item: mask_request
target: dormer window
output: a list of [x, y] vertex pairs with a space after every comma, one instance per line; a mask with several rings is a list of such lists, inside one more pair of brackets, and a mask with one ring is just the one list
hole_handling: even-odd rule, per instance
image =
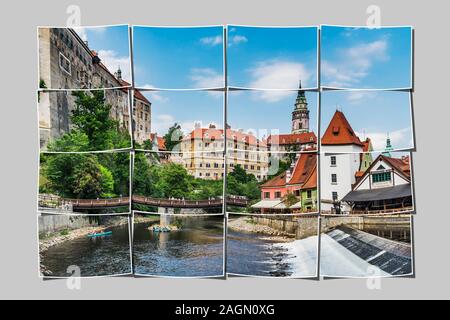
[[338, 135], [340, 130], [340, 128], [338, 127], [334, 127], [332, 128], [332, 132], [334, 135]]

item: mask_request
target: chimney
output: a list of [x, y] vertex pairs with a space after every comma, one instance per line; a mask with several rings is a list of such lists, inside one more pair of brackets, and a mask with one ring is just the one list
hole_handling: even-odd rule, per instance
[[286, 183], [288, 183], [291, 179], [291, 171], [290, 169], [286, 171]]

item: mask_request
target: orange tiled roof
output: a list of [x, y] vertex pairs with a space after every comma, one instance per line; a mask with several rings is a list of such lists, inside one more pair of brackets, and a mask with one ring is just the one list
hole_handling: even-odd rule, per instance
[[[140, 91], [135, 89], [134, 92], [135, 99], [136, 98], [140, 100], [143, 101], [148, 104], [152, 104], [151, 103]], [[130, 86], [130, 83], [122, 79], [118, 79], [122, 86]]]
[[406, 177], [410, 178], [410, 173], [411, 175], [410, 169], [410, 165], [409, 156], [408, 156], [401, 158], [397, 158], [389, 157], [382, 155], [378, 156], [380, 157], [388, 163], [395, 169], [401, 173], [403, 173]]
[[[214, 127], [210, 127], [208, 128], [196, 128], [189, 134], [184, 137], [183, 140], [201, 139], [202, 140], [223, 140], [224, 136], [224, 129], [218, 129]], [[265, 142], [260, 140], [255, 136], [251, 134], [246, 133], [230, 129], [228, 128], [226, 132], [228, 140], [233, 140], [237, 142], [244, 142], [249, 145], [256, 146], [266, 146]]]
[[371, 144], [371, 140], [370, 138], [366, 138], [366, 140], [362, 142], [363, 144], [363, 152], [368, 152], [372, 150], [370, 150]]
[[153, 141], [154, 141], [156, 135], [157, 141], [157, 143], [160, 150], [166, 150], [165, 141], [164, 137], [158, 136], [154, 133], [150, 133], [150, 140]]
[[376, 164], [380, 159], [386, 162], [395, 170], [402, 175], [407, 179], [410, 180], [411, 175], [410, 168], [410, 161], [409, 156], [398, 158], [388, 157], [384, 155], [380, 154], [365, 172], [359, 171], [355, 173], [356, 181], [354, 185], [357, 185], [366, 174], [371, 171], [371, 170]]
[[307, 132], [303, 133], [295, 134], [290, 134], [270, 135], [267, 139], [267, 143], [268, 145], [273, 144], [283, 145], [302, 144], [313, 143], [317, 143], [317, 138], [314, 132]]
[[317, 156], [314, 154], [302, 153], [296, 162], [292, 173], [289, 181], [286, 181], [286, 172], [284, 172], [263, 184], [261, 187], [263, 188], [272, 187], [283, 187], [289, 185], [305, 185], [308, 183], [311, 187], [308, 188], [313, 188], [312, 185], [317, 185], [317, 177], [312, 177], [314, 171], [316, 171], [317, 160]]
[[302, 187], [302, 189], [312, 189], [317, 188], [317, 164], [315, 164], [313, 169], [310, 175]]
[[332, 119], [321, 140], [321, 145], [349, 145], [354, 144], [359, 146], [363, 146], [363, 144], [357, 136], [343, 113], [340, 111], [336, 111]]

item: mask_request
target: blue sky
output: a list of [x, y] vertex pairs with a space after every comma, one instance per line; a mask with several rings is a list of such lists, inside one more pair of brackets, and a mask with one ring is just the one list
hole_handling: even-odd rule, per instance
[[411, 27], [373, 29], [323, 26], [321, 34], [321, 78], [322, 86], [345, 88], [355, 88], [364, 89], [409, 88], [411, 84]]
[[384, 150], [386, 139], [388, 132], [394, 149], [412, 148], [412, 142], [411, 113], [409, 94], [404, 92], [378, 91], [327, 91], [322, 93], [322, 105], [321, 134], [323, 135], [327, 127], [337, 108], [344, 113], [346, 117], [353, 129], [362, 140], [365, 137], [370, 137], [374, 146], [374, 150]]
[[[260, 138], [264, 135], [275, 134], [284, 134], [291, 133], [292, 115], [297, 92], [282, 92], [280, 97], [275, 101], [266, 98], [266, 95], [272, 96], [273, 92], [263, 91], [231, 91], [228, 96], [228, 124], [235, 129], [242, 129], [246, 131], [250, 130]], [[317, 93], [306, 92], [306, 96], [310, 113], [310, 131], [314, 131], [317, 135]]]
[[133, 50], [136, 87], [151, 87], [172, 89], [187, 88], [207, 88], [224, 86], [223, 53], [223, 27], [176, 28], [154, 27], [133, 27]]
[[215, 123], [217, 128], [223, 128], [223, 115], [224, 93], [220, 92], [194, 91], [172, 91], [150, 92], [142, 92], [152, 103], [152, 132], [156, 132], [161, 136], [167, 133], [168, 129], [176, 122], [180, 124], [184, 133], [189, 132], [193, 129], [196, 122], [202, 123], [202, 127], [207, 127], [211, 123]]
[[122, 72], [122, 77], [129, 82], [131, 81], [130, 68], [129, 37], [128, 25], [121, 25], [119, 26], [112, 26], [87, 28], [85, 27], [75, 28], [75, 30], [83, 40], [88, 41], [89, 48], [97, 52], [102, 61], [113, 74], [120, 65]]
[[267, 89], [294, 89], [298, 87], [300, 79], [304, 88], [317, 87], [317, 27], [293, 28], [273, 28], [228, 26], [228, 41], [227, 56], [229, 85], [231, 86]]

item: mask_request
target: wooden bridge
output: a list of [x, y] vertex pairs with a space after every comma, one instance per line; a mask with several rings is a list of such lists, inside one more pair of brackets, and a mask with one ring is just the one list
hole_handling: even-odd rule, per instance
[[[124, 206], [128, 206], [130, 203], [130, 198], [126, 197], [105, 199], [70, 199], [47, 195], [39, 195], [39, 207], [46, 208], [58, 208], [66, 206], [70, 206], [74, 209], [95, 209], [114, 208]], [[215, 198], [204, 200], [165, 199], [161, 199], [135, 195], [132, 198], [132, 203], [151, 206], [167, 208], [220, 208], [223, 204], [223, 198]], [[248, 200], [236, 197], [227, 197], [227, 204], [232, 206], [245, 207], [248, 205]]]

